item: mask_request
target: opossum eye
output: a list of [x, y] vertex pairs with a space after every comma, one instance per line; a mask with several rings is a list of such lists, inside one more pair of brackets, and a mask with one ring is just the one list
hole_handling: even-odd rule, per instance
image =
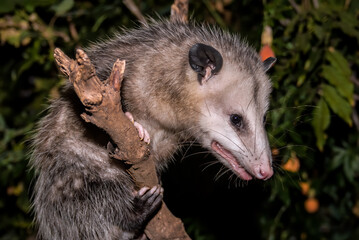
[[263, 124], [265, 124], [267, 119], [267, 117], [268, 116], [264, 115], [263, 120]]
[[230, 116], [230, 120], [233, 125], [238, 128], [241, 128], [243, 124], [243, 117], [237, 114], [231, 114]]

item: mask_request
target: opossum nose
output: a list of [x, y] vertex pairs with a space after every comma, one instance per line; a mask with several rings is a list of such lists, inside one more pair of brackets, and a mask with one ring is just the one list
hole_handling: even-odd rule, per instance
[[259, 179], [263, 180], [267, 180], [272, 177], [273, 173], [273, 170], [271, 166], [266, 167], [261, 165], [259, 165], [254, 168], [254, 173], [256, 178]]

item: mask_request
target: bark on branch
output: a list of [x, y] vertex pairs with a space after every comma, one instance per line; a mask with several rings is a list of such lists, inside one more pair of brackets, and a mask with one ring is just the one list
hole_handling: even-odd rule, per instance
[[175, 0], [171, 7], [171, 15], [170, 19], [172, 22], [175, 21], [181, 21], [185, 23], [189, 22], [188, 21], [188, 0]]
[[[131, 122], [124, 114], [122, 110], [120, 92], [123, 75], [125, 68], [125, 61], [116, 60], [109, 78], [102, 83], [96, 75], [95, 69], [90, 60], [84, 51], [79, 48], [76, 52], [76, 59], [72, 60], [59, 49], [55, 49], [54, 57], [59, 68], [68, 78], [73, 85], [76, 93], [87, 111], [80, 116], [86, 121], [90, 122], [103, 129], [108, 133], [117, 147], [115, 148], [109, 145], [110, 156], [116, 159], [123, 161], [130, 166], [129, 171], [135, 182], [140, 187], [147, 186], [151, 187], [157, 185], [159, 181], [156, 173], [155, 164], [149, 150], [149, 146], [139, 139], [137, 131]], [[145, 230], [146, 235], [150, 239], [190, 239], [186, 233], [183, 224], [180, 219], [173, 216], [163, 202], [161, 209], [148, 224]]]
[[[96, 75], [95, 69], [90, 60], [84, 51], [79, 48], [76, 52], [76, 59], [74, 60], [65, 55], [60, 49], [55, 49], [55, 60], [60, 70], [67, 76], [74, 87], [76, 93], [87, 111], [80, 116], [86, 121], [90, 122], [106, 131], [110, 136], [117, 147], [108, 146], [109, 153], [111, 157], [122, 161], [131, 166], [128, 171], [133, 178], [135, 183], [140, 187], [147, 186], [152, 187], [159, 183], [157, 176], [154, 162], [148, 146], [138, 138], [137, 131], [133, 125], [125, 115], [122, 110], [120, 92], [123, 75], [125, 68], [125, 61], [116, 60], [109, 78], [102, 83]], [[164, 202], [159, 211], [147, 225], [145, 231], [148, 238], [157, 240], [168, 239], [188, 240], [190, 239], [185, 230], [181, 220], [172, 215]], [[171, 7], [171, 21], [177, 21], [188, 22], [188, 0], [176, 0]]]

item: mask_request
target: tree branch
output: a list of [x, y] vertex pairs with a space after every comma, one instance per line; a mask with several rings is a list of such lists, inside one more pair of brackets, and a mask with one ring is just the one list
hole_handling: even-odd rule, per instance
[[131, 11], [133, 15], [135, 15], [138, 20], [143, 23], [146, 23], [146, 19], [145, 18], [136, 4], [131, 0], [123, 0], [123, 2], [127, 8]]
[[172, 22], [176, 21], [180, 21], [186, 23], [188, 22], [188, 0], [175, 0], [171, 7], [171, 15], [170, 19]]
[[[125, 68], [125, 61], [116, 60], [109, 78], [102, 83], [96, 75], [95, 69], [90, 60], [84, 51], [79, 48], [76, 52], [76, 60], [72, 60], [57, 48], [54, 53], [55, 60], [60, 69], [65, 75], [69, 77], [69, 81], [73, 84], [76, 93], [85, 107], [86, 112], [80, 115], [85, 121], [90, 122], [103, 129], [108, 133], [117, 147], [115, 149], [110, 143], [108, 147], [109, 155], [113, 158], [123, 161], [130, 166], [129, 172], [138, 187], [158, 185], [159, 181], [157, 177], [155, 165], [154, 161], [150, 153], [149, 146], [139, 139], [137, 131], [131, 122], [124, 114], [122, 110], [120, 90]], [[183, 224], [180, 219], [173, 216], [163, 202], [161, 209], [148, 224], [145, 230], [146, 235], [151, 239], [190, 239], [186, 233]]]
[[301, 13], [301, 9], [299, 5], [297, 4], [296, 3], [294, 0], [289, 0], [289, 2], [293, 8], [294, 8], [297, 13]]

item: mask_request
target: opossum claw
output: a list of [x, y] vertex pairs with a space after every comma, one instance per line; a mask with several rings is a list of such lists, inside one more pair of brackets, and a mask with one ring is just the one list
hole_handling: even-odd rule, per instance
[[134, 120], [133, 116], [130, 112], [126, 112], [125, 114], [134, 125], [136, 128], [138, 132], [140, 139], [144, 141], [145, 143], [150, 144], [150, 136], [147, 130], [139, 123], [135, 121]]
[[126, 117], [133, 123], [134, 123], [134, 119], [132, 114], [129, 112], [125, 112]]
[[138, 212], [140, 218], [144, 221], [151, 219], [151, 217], [159, 208], [161, 204], [163, 197], [163, 188], [159, 185], [157, 185], [151, 188], [145, 187], [144, 187], [135, 193], [134, 204], [136, 212]]
[[162, 196], [163, 190], [161, 186], [158, 185], [151, 188], [151, 189], [147, 187], [144, 187], [139, 190], [136, 197], [140, 199], [140, 202], [141, 200], [143, 204], [151, 205], [158, 205], [162, 200]]

